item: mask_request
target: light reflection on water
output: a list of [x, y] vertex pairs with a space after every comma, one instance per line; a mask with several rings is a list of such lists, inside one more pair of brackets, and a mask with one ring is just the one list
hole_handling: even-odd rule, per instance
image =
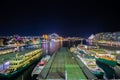
[[50, 55], [59, 48], [61, 44], [59, 42], [55, 42], [51, 41], [52, 42], [43, 43], [42, 45], [43, 53], [44, 55], [49, 54]]

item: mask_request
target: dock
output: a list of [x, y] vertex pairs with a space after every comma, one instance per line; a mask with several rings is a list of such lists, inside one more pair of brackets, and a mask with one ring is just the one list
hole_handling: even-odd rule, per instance
[[38, 80], [45, 80], [43, 79], [48, 80], [76, 80], [85, 79], [83, 80], [92, 79], [98, 79], [94, 76], [92, 77], [91, 75], [93, 75], [91, 72], [90, 76], [90, 79], [89, 76], [85, 75], [88, 73], [84, 71], [86, 70], [81, 70], [83, 69], [82, 67], [77, 61], [73, 55], [69, 50], [68, 48], [64, 47], [62, 48], [61, 48], [56, 52], [53, 54], [51, 58], [47, 64], [38, 76], [37, 79]]

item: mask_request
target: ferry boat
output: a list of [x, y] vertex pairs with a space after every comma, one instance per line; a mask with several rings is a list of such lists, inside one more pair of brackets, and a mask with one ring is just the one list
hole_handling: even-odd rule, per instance
[[0, 78], [9, 78], [13, 77], [24, 70], [27, 69], [30, 65], [39, 60], [39, 58], [42, 53], [42, 49], [36, 49], [36, 50], [26, 53], [24, 54], [26, 55], [20, 55], [20, 57], [17, 53], [16, 56], [14, 59], [10, 60], [10, 63], [9, 68], [3, 71], [0, 71]]
[[117, 65], [117, 61], [107, 59], [103, 58], [96, 58], [96, 60], [103, 63], [108, 65], [112, 67], [115, 67]]
[[32, 77], [36, 76], [37, 77], [45, 66], [50, 58], [50, 57], [51, 56], [47, 55], [41, 59], [38, 63], [33, 70], [31, 74]]
[[8, 54], [9, 53], [14, 52], [14, 49], [10, 48], [12, 49], [0, 50], [0, 55]]
[[73, 51], [77, 56], [85, 65], [94, 75], [100, 78], [102, 78], [104, 74], [104, 71], [100, 68], [97, 66], [95, 57], [95, 53], [91, 52], [90, 51], [90, 50], [83, 48], [83, 45], [81, 49], [81, 47], [77, 47], [77, 49], [70, 48], [72, 49], [72, 53]]
[[86, 66], [95, 76], [100, 77], [102, 78], [104, 74], [104, 71], [100, 68], [97, 66], [95, 58], [94, 59], [91, 55], [91, 59], [90, 57], [88, 58], [84, 58], [79, 55], [76, 56], [86, 65]]
[[113, 67], [117, 65], [117, 62], [115, 56], [112, 55], [107, 53], [104, 49], [98, 49], [94, 50], [91, 51], [94, 51], [96, 53], [96, 57], [95, 55], [97, 61], [101, 62], [108, 65]]

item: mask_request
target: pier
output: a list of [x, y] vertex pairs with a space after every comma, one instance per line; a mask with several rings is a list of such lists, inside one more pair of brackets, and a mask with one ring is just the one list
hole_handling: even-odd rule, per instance
[[42, 71], [37, 78], [37, 80], [41, 80], [45, 79], [50, 80], [73, 80], [88, 79], [97, 79], [92, 73], [88, 72], [88, 68], [87, 70], [86, 67], [83, 68], [84, 65], [78, 62], [79, 61], [75, 59], [77, 58], [70, 52], [68, 48], [64, 47], [62, 49], [61, 47], [58, 51], [54, 53], [48, 63]]

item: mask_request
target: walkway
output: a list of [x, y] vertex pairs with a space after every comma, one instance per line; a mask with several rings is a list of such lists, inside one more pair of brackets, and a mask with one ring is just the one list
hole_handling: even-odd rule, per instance
[[[44, 77], [42, 75], [43, 75], [42, 72], [41, 75], [39, 75], [39, 80], [43, 79], [44, 78], [48, 80], [65, 80], [66, 79], [66, 80], [80, 80], [80, 79], [87, 79], [83, 72], [82, 71], [80, 67], [79, 66], [74, 58], [72, 55], [68, 50], [67, 48], [62, 48], [58, 50], [59, 51], [53, 54], [52, 59], [50, 60], [50, 62], [48, 62], [48, 64], [46, 66], [48, 66], [48, 64], [51, 66], [50, 66], [48, 71], [46, 71], [47, 73], [44, 73], [44, 74], [47, 74], [46, 77], [45, 76]], [[45, 69], [44, 67], [43, 71], [44, 71], [49, 68], [48, 68]], [[41, 79], [40, 79], [40, 76], [42, 76]], [[54, 56], [54, 58], [53, 57]], [[52, 60], [52, 62], [51, 61]], [[51, 63], [51, 64], [50, 64]]]

